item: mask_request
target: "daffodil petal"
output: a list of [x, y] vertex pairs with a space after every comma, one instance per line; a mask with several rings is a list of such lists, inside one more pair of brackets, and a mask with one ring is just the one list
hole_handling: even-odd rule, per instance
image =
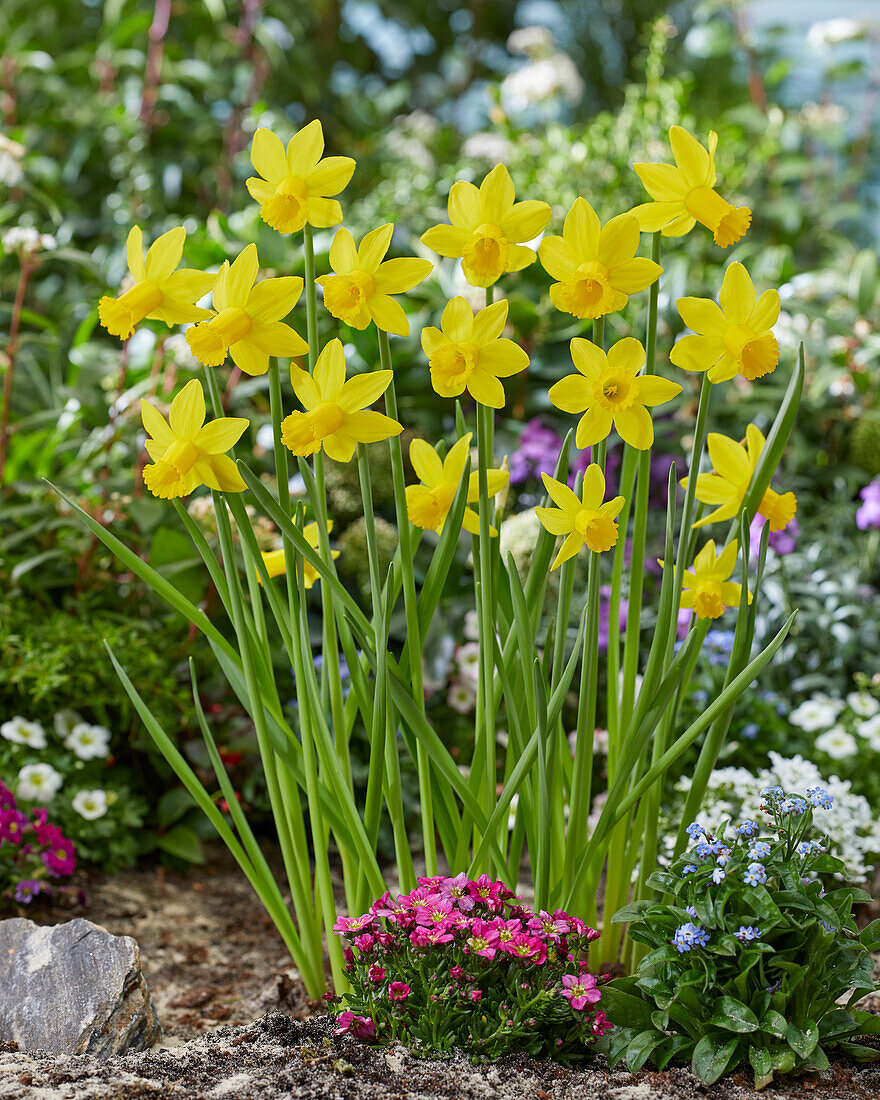
[[616, 289], [628, 295], [638, 293], [656, 281], [663, 272], [663, 268], [652, 259], [641, 257], [637, 257], [621, 263], [611, 265], [610, 270], [611, 281]]
[[479, 358], [479, 366], [497, 377], [508, 377], [519, 373], [527, 368], [529, 364], [529, 358], [526, 352], [514, 341], [506, 338], [501, 338], [481, 348]]
[[449, 225], [435, 225], [427, 230], [421, 237], [421, 243], [441, 256], [453, 258], [461, 257], [470, 237], [470, 231], [460, 227]]
[[304, 177], [318, 164], [324, 149], [324, 140], [322, 126], [320, 120], [314, 119], [290, 138], [285, 155], [283, 148], [284, 163], [280, 175], [292, 174], [296, 176]]
[[302, 292], [304, 280], [296, 275], [262, 280], [255, 285], [248, 296], [246, 310], [254, 322], [273, 322], [287, 316], [295, 306]]
[[639, 163], [633, 165], [634, 169], [648, 192], [655, 201], [679, 202], [684, 200], [689, 188], [682, 175], [680, 169], [672, 165], [652, 163]]
[[478, 366], [468, 378], [466, 387], [471, 396], [480, 403], [486, 406], [497, 409], [503, 408], [506, 399], [503, 386], [499, 379], [488, 371]]
[[320, 404], [322, 398], [313, 378], [307, 371], [292, 362], [290, 368], [291, 383], [297, 398], [306, 410], [310, 411]]
[[[494, 224], [500, 225], [513, 208], [515, 201], [515, 191], [513, 183], [507, 168], [502, 164], [498, 164], [490, 171], [481, 184], [479, 191], [482, 221]], [[529, 238], [517, 238], [521, 240]]]
[[578, 424], [575, 439], [576, 446], [582, 450], [593, 446], [608, 436], [611, 430], [613, 422], [613, 417], [610, 411], [600, 406], [596, 405], [587, 409]]
[[244, 492], [247, 487], [235, 463], [229, 456], [220, 454], [206, 456], [205, 462], [209, 465], [215, 477], [218, 490], [226, 492]]
[[742, 325], [746, 324], [755, 307], [756, 295], [752, 281], [743, 265], [735, 261], [727, 267], [719, 296], [719, 303], [729, 324]]
[[639, 450], [646, 450], [652, 445], [654, 438], [653, 424], [650, 415], [643, 405], [634, 405], [628, 408], [617, 411], [614, 415], [614, 423], [618, 433], [625, 442]]
[[[702, 503], [716, 506], [728, 504], [732, 500], [739, 502], [739, 495], [736, 488], [730, 481], [716, 473], [700, 473], [697, 478], [695, 493], [698, 500]], [[681, 485], [686, 488], [688, 479], [684, 478]]]
[[267, 182], [276, 183], [289, 173], [283, 143], [271, 130], [261, 127], [256, 130], [253, 139], [251, 149], [251, 161], [255, 169]]
[[577, 496], [568, 486], [542, 472], [542, 480], [548, 494], [555, 505], [565, 511], [576, 512], [580, 510], [582, 506]]
[[508, 304], [507, 300], [502, 299], [483, 308], [475, 315], [471, 340], [480, 348], [498, 339], [503, 331], [508, 315]]
[[507, 240], [513, 243], [523, 243], [533, 240], [543, 231], [549, 220], [551, 212], [550, 206], [545, 202], [537, 200], [526, 200], [514, 204], [499, 223], [503, 233]]
[[161, 283], [170, 276], [181, 260], [186, 235], [186, 231], [181, 225], [161, 235], [152, 245], [147, 253], [145, 267], [146, 278], [155, 283]]
[[259, 261], [256, 244], [249, 244], [232, 263], [227, 274], [225, 287], [229, 305], [246, 308], [249, 296], [259, 271]]
[[171, 431], [177, 439], [192, 441], [204, 423], [206, 410], [203, 391], [200, 381], [193, 378], [173, 400], [170, 407], [169, 423]]
[[393, 379], [393, 372], [389, 370], [378, 370], [355, 376], [345, 381], [338, 395], [337, 405], [346, 413], [353, 413], [363, 409], [375, 402], [387, 389]]
[[277, 185], [270, 183], [259, 177], [249, 177], [245, 182], [247, 189], [254, 200], [261, 204], [267, 202], [275, 193]]
[[750, 478], [753, 471], [753, 467], [748, 458], [745, 448], [733, 440], [719, 433], [713, 433], [708, 434], [707, 445], [709, 456], [715, 471], [731, 482], [747, 482]]
[[365, 443], [378, 442], [400, 434], [403, 430], [402, 425], [395, 420], [381, 413], [371, 410], [365, 410], [346, 414], [343, 430], [351, 435], [359, 442]]
[[584, 541], [583, 536], [573, 531], [564, 541], [551, 568], [551, 571], [557, 568], [566, 561], [577, 555], [584, 545]]
[[264, 352], [275, 357], [294, 357], [303, 356], [308, 353], [308, 344], [292, 327], [281, 321], [271, 321], [254, 323], [246, 338]]
[[569, 534], [572, 530], [572, 521], [569, 515], [561, 509], [540, 507], [535, 508], [536, 515], [542, 525], [550, 534], [557, 536]]
[[409, 452], [410, 463], [421, 482], [427, 486], [433, 488], [439, 485], [444, 479], [444, 472], [443, 463], [436, 451], [427, 441], [417, 438], [411, 442]]
[[[490, 497], [494, 496], [509, 484], [509, 474], [508, 470], [490, 469], [487, 472], [487, 492]], [[479, 472], [477, 474], [479, 478]]]
[[328, 401], [335, 401], [345, 381], [345, 362], [342, 342], [338, 338], [329, 342], [324, 348], [320, 354], [314, 369], [314, 380], [323, 400]]
[[269, 365], [269, 355], [251, 339], [245, 339], [230, 345], [229, 353], [236, 366], [245, 373], [251, 376], [258, 376], [267, 372]]
[[472, 308], [466, 299], [461, 296], [456, 296], [449, 301], [443, 311], [441, 319], [441, 326], [443, 333], [455, 342], [463, 342], [471, 339], [474, 327], [474, 316]]
[[768, 331], [777, 323], [780, 311], [780, 297], [778, 291], [773, 288], [762, 293], [758, 298], [754, 308], [748, 320], [749, 327], [756, 332]]
[[603, 501], [605, 490], [605, 479], [601, 469], [597, 464], [591, 463], [584, 473], [582, 493], [582, 503], [583, 507], [594, 511], [598, 510]]
[[734, 540], [725, 547], [721, 554], [717, 556], [716, 568], [723, 579], [729, 577], [735, 567], [739, 549], [737, 540]]
[[510, 244], [508, 251], [508, 257], [505, 271], [509, 273], [517, 272], [534, 263], [536, 256], [535, 251], [522, 245], [516, 244]]
[[581, 413], [590, 406], [593, 398], [593, 387], [581, 374], [573, 374], [565, 377], [550, 387], [548, 396], [552, 404], [563, 412], [577, 414]]
[[[641, 232], [654, 232], [663, 230], [678, 216], [682, 213], [682, 202], [662, 201], [664, 202], [649, 202], [635, 207], [631, 212], [636, 218]], [[635, 165], [637, 172], [640, 166]]]
[[371, 231], [364, 236], [358, 248], [358, 267], [362, 270], [372, 273], [376, 271], [388, 250], [392, 238], [394, 227], [393, 223], [387, 223]]
[[689, 187], [708, 186], [711, 164], [708, 150], [701, 145], [693, 135], [680, 126], [671, 126], [669, 133], [670, 142], [674, 158]]
[[307, 214], [307, 222], [317, 228], [329, 228], [342, 222], [342, 209], [340, 203], [336, 200], [331, 198], [310, 196], [306, 202]]
[[598, 248], [598, 260], [609, 267], [614, 267], [633, 259], [639, 244], [640, 235], [638, 219], [632, 213], [625, 213], [612, 219], [600, 230]]
[[330, 266], [335, 273], [344, 275], [353, 272], [358, 266], [358, 251], [351, 233], [345, 228], [340, 228], [334, 236], [329, 253]]
[[603, 350], [589, 340], [576, 337], [570, 341], [570, 351], [573, 363], [577, 370], [587, 379], [594, 380], [599, 376], [600, 372], [606, 368], [607, 359]]
[[352, 177], [357, 163], [351, 158], [343, 156], [334, 156], [326, 158], [306, 174], [305, 178], [310, 194], [321, 198], [336, 195], [346, 188]]
[[717, 338], [699, 335], [685, 335], [676, 342], [670, 353], [670, 359], [673, 364], [683, 369], [693, 371], [702, 371], [712, 368], [723, 352], [723, 346]]
[[708, 336], [723, 337], [727, 328], [727, 322], [721, 308], [714, 302], [708, 299], [693, 297], [683, 297], [678, 299], [676, 304], [680, 315], [686, 326], [696, 333]]
[[448, 199], [448, 215], [453, 226], [472, 231], [483, 222], [481, 211], [480, 192], [472, 183], [465, 181], [456, 181], [451, 187]]
[[599, 249], [600, 231], [600, 221], [592, 207], [584, 198], [578, 197], [565, 218], [563, 229], [563, 238], [571, 248], [579, 263], [597, 258]]
[[378, 328], [386, 332], [400, 336], [408, 336], [410, 331], [409, 321], [403, 308], [394, 298], [387, 294], [376, 293], [368, 298], [366, 304], [370, 315]]
[[449, 342], [448, 338], [445, 336], [441, 330], [433, 326], [427, 326], [422, 330], [420, 339], [422, 348], [426, 356], [430, 359], [434, 354], [438, 348]]
[[607, 354], [607, 359], [610, 366], [618, 370], [623, 370], [635, 374], [645, 364], [645, 349], [639, 340], [631, 337], [627, 337], [616, 342], [609, 350]]
[[323, 439], [322, 445], [325, 452], [333, 461], [344, 463], [349, 462], [353, 456], [357, 445], [357, 440], [351, 435], [344, 431], [339, 431]]
[[211, 290], [216, 281], [216, 275], [192, 269], [181, 269], [172, 273], [163, 283], [163, 293], [176, 299], [187, 301], [192, 304]]
[[150, 437], [163, 447], [171, 445], [174, 441], [174, 434], [162, 414], [152, 405], [145, 400], [141, 400], [140, 406], [143, 425]]
[[236, 444], [249, 425], [249, 421], [245, 418], [222, 417], [205, 424], [199, 431], [195, 438], [194, 443], [200, 450], [209, 454], [220, 454], [227, 451]]
[[143, 234], [139, 226], [133, 225], [126, 239], [126, 257], [129, 270], [131, 274], [137, 281], [143, 281], [146, 277], [143, 249]]
[[662, 377], [644, 375], [639, 377], [639, 400], [644, 406], [653, 407], [664, 403], [675, 397], [682, 392], [682, 385]]
[[376, 293], [395, 294], [407, 292], [427, 278], [433, 269], [433, 265], [430, 261], [414, 257], [408, 257], [387, 260], [380, 265], [374, 276], [375, 287]]
[[569, 279], [575, 272], [577, 264], [571, 245], [563, 238], [559, 236], [550, 236], [543, 239], [538, 248], [538, 257], [543, 267], [552, 278], [562, 281]]

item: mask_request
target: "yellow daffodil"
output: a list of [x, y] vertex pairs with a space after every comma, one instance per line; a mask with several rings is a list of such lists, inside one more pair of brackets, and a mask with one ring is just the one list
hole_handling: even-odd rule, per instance
[[725, 273], [719, 297], [720, 305], [709, 299], [686, 297], [678, 299], [677, 305], [683, 321], [696, 335], [686, 335], [676, 342], [670, 355], [671, 362], [684, 369], [694, 371], [708, 370], [709, 382], [717, 383], [729, 380], [738, 373], [751, 382], [773, 371], [779, 360], [779, 346], [771, 330], [779, 318], [780, 300], [777, 290], [767, 290], [757, 297], [752, 281], [743, 265], [731, 262]]
[[390, 244], [394, 226], [389, 223], [367, 234], [357, 248], [351, 234], [344, 227], [336, 232], [329, 254], [330, 265], [334, 273], [317, 279], [324, 291], [324, 305], [333, 316], [359, 330], [365, 329], [372, 319], [381, 330], [401, 336], [409, 336], [410, 326], [404, 310], [391, 295], [407, 292], [427, 277], [434, 266], [429, 261], [413, 257], [383, 260]]
[[[710, 433], [707, 440], [709, 455], [713, 465], [713, 472], [698, 474], [695, 493], [698, 501], [719, 507], [693, 525], [699, 527], [714, 522], [732, 519], [740, 510], [765, 444], [765, 437], [754, 424], [747, 426], [745, 446], [718, 433]], [[780, 494], [768, 487], [757, 510], [769, 523], [771, 532], [783, 530], [792, 520], [796, 513], [797, 503], [795, 495], [791, 492]], [[686, 488], [689, 480], [686, 476], [680, 483]]]
[[213, 293], [214, 316], [208, 321], [188, 328], [186, 338], [194, 357], [205, 366], [218, 366], [224, 362], [228, 352], [238, 368], [250, 375], [264, 374], [268, 369], [270, 356], [299, 356], [308, 353], [308, 345], [291, 327], [280, 320], [292, 310], [302, 291], [304, 281], [299, 276], [267, 279], [254, 284], [260, 268], [256, 246], [250, 243], [232, 264], [225, 262], [219, 271]]
[[344, 156], [334, 156], [321, 159], [325, 147], [321, 121], [313, 120], [290, 139], [286, 149], [280, 139], [268, 129], [260, 128], [255, 132], [251, 150], [251, 161], [259, 176], [247, 178], [246, 184], [251, 196], [261, 204], [261, 217], [268, 225], [284, 234], [301, 231], [306, 223], [318, 228], [332, 227], [342, 221], [342, 210], [338, 201], [329, 197], [337, 194], [347, 186], [355, 170], [355, 160]]
[[618, 542], [618, 528], [616, 518], [625, 502], [621, 495], [603, 503], [605, 492], [605, 478], [599, 466], [593, 463], [585, 470], [581, 500], [567, 485], [542, 472], [542, 478], [546, 489], [556, 508], [537, 507], [535, 511], [541, 524], [553, 535], [567, 535], [551, 568], [555, 569], [578, 553], [585, 544], [591, 551], [599, 553], [611, 549]]
[[[681, 609], [692, 609], [699, 619], [720, 617], [727, 608], [738, 607], [741, 599], [741, 584], [727, 580], [735, 568], [738, 552], [738, 543], [735, 539], [716, 557], [715, 540], [709, 540], [697, 556], [692, 569], [684, 573]], [[747, 597], [751, 603], [751, 594]]]
[[432, 384], [436, 392], [443, 397], [457, 397], [466, 390], [478, 403], [498, 409], [504, 407], [505, 395], [500, 378], [510, 376], [526, 369], [530, 360], [524, 350], [512, 340], [500, 337], [508, 315], [508, 301], [501, 300], [483, 308], [476, 315], [464, 297], [455, 297], [448, 302], [441, 317], [441, 328], [427, 327], [421, 333], [422, 348], [428, 357]]
[[658, 279], [663, 269], [651, 259], [635, 257], [640, 238], [638, 221], [632, 213], [617, 216], [602, 227], [597, 215], [586, 199], [578, 198], [565, 218], [562, 236], [550, 236], [541, 241], [538, 252], [541, 263], [550, 276], [557, 281], [550, 289], [550, 298], [555, 307], [580, 319], [594, 319], [622, 309], [626, 305], [629, 295], [643, 290]]
[[168, 422], [157, 409], [146, 401], [141, 400], [141, 413], [144, 426], [149, 436], [145, 445], [152, 462], [144, 467], [143, 481], [153, 495], [166, 499], [186, 496], [200, 485], [228, 492], [240, 492], [247, 488], [232, 459], [223, 453], [235, 444], [250, 423], [244, 418], [219, 418], [205, 424], [205, 402], [201, 383], [193, 378], [171, 402]]
[[[261, 555], [269, 577], [272, 578], [286, 574], [286, 566], [284, 549], [280, 548], [275, 550], [264, 552]], [[303, 527], [302, 534], [312, 549], [317, 551], [319, 546], [318, 522], [312, 522]], [[316, 581], [320, 579], [320, 574], [309, 561], [303, 560], [304, 587], [310, 590]], [[331, 549], [331, 556], [334, 560], [340, 556], [340, 551]], [[330, 519], [327, 523], [327, 533], [332, 533], [333, 523]]]
[[183, 227], [172, 229], [158, 238], [149, 249], [144, 260], [142, 230], [136, 225], [129, 232], [126, 244], [127, 263], [136, 284], [117, 298], [106, 296], [101, 298], [98, 309], [100, 322], [110, 334], [124, 340], [131, 336], [137, 325], [145, 318], [163, 321], [169, 325], [196, 321], [210, 315], [208, 311], [193, 304], [211, 289], [217, 276], [191, 269], [174, 270], [181, 260], [186, 232]]
[[564, 412], [584, 414], [578, 424], [576, 435], [576, 447], [583, 449], [594, 445], [608, 436], [613, 425], [623, 440], [637, 449], [645, 450], [653, 444], [654, 434], [652, 421], [647, 409], [665, 402], [678, 395], [682, 388], [679, 384], [659, 377], [638, 374], [645, 361], [645, 352], [641, 343], [633, 338], [625, 338], [614, 344], [607, 353], [588, 340], [576, 338], [571, 341], [571, 356], [579, 374], [566, 376], [549, 389], [550, 401]]
[[442, 256], [460, 258], [466, 279], [474, 286], [486, 288], [494, 284], [502, 274], [521, 270], [536, 260], [535, 252], [523, 244], [539, 236], [550, 218], [550, 208], [547, 203], [535, 200], [516, 202], [514, 186], [506, 167], [500, 163], [485, 177], [479, 188], [467, 181], [458, 181], [453, 184], [448, 197], [448, 214], [451, 225], [435, 225], [423, 234], [421, 242]]
[[716, 175], [714, 160], [718, 137], [714, 131], [709, 133], [708, 150], [681, 126], [672, 126], [669, 134], [675, 165], [636, 162], [633, 167], [653, 200], [634, 209], [642, 231], [662, 231], [664, 236], [681, 236], [687, 234], [698, 221], [712, 232], [716, 244], [726, 248], [738, 241], [748, 230], [751, 220], [751, 211], [747, 206], [734, 207], [715, 191]]
[[[410, 461], [422, 484], [408, 486], [406, 490], [407, 510], [410, 521], [419, 528], [441, 531], [459, 488], [468, 458], [471, 434], [467, 433], [455, 443], [444, 459], [425, 440], [415, 439], [410, 446]], [[506, 469], [488, 469], [487, 473], [488, 495], [493, 497], [508, 484], [509, 475]], [[465, 507], [462, 527], [472, 534], [479, 535], [479, 517], [473, 509]], [[472, 471], [469, 477], [467, 503], [476, 503], [479, 498], [479, 471]], [[490, 526], [490, 535], [498, 533]]]
[[306, 412], [293, 412], [282, 421], [282, 442], [293, 454], [304, 456], [315, 453], [321, 449], [334, 461], [349, 462], [358, 443], [376, 442], [400, 434], [402, 427], [397, 421], [381, 413], [367, 409], [390, 385], [394, 373], [390, 370], [382, 370], [360, 375], [346, 381], [343, 347], [340, 340], [334, 339], [324, 347], [317, 361], [313, 376], [295, 365], [291, 365], [291, 381], [296, 394]]

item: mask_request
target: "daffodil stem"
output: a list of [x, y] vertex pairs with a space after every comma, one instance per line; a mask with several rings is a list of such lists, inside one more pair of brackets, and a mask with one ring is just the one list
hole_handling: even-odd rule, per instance
[[[291, 511], [287, 451], [282, 442], [281, 424], [284, 416], [280, 374], [277, 359], [272, 358], [269, 367], [270, 399], [277, 487], [279, 503], [285, 514], [289, 515]], [[295, 570], [296, 556], [291, 540], [283, 534], [283, 542], [286, 582], [291, 629], [293, 629], [295, 600]]]
[[[413, 699], [423, 714], [425, 705], [421, 658], [421, 635], [413, 563], [411, 532], [406, 502], [405, 478], [402, 449], [399, 436], [392, 436], [389, 440], [395, 508], [397, 518], [401, 568], [403, 573], [403, 590], [408, 649], [411, 655], [410, 668]], [[426, 750], [420, 740], [417, 746], [417, 763], [426, 872], [429, 877], [437, 874], [437, 857], [433, 805], [432, 774]], [[388, 333], [378, 329], [378, 339], [381, 368], [392, 372], [392, 358]], [[398, 410], [394, 375], [385, 393], [386, 414], [398, 421]]]

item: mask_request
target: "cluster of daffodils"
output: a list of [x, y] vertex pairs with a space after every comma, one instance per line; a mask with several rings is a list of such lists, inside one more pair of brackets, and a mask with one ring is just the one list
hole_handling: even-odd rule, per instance
[[30, 904], [38, 895], [50, 896], [53, 892], [53, 881], [69, 877], [76, 868], [76, 850], [73, 842], [65, 836], [62, 830], [48, 820], [48, 811], [43, 807], [21, 808], [13, 792], [0, 781], [0, 906], [4, 903]]
[[[625, 307], [629, 298], [656, 284], [663, 270], [657, 260], [638, 255], [643, 232], [680, 237], [700, 223], [724, 249], [744, 236], [752, 218], [748, 207], [731, 205], [716, 189], [714, 132], [705, 146], [679, 126], [669, 130], [674, 163], [634, 165], [652, 200], [603, 224], [587, 200], [579, 197], [565, 216], [561, 236], [546, 233], [552, 208], [539, 199], [518, 200], [506, 166], [497, 164], [479, 186], [460, 179], [447, 196], [449, 224], [434, 225], [420, 238], [424, 248], [459, 262], [467, 282], [486, 291], [486, 306], [475, 312], [463, 296], [449, 300], [436, 326], [425, 327], [420, 335], [431, 386], [441, 398], [469, 397], [490, 414], [505, 405], [504, 379], [529, 369], [529, 355], [506, 332], [509, 302], [495, 298], [496, 283], [539, 260], [553, 282], [548, 293], [555, 309], [594, 324], [593, 341], [576, 336], [570, 343], [573, 372], [551, 385], [549, 399], [560, 411], [578, 416], [575, 443], [579, 449], [597, 448], [598, 462], [584, 463], [583, 483], [571, 489], [542, 473], [553, 507], [537, 509], [541, 525], [564, 540], [552, 566], [557, 569], [585, 548], [598, 555], [616, 546], [623, 496], [605, 501], [604, 450], [611, 432], [640, 452], [654, 444], [651, 410], [679, 396], [681, 383], [658, 376], [640, 341], [627, 337], [605, 348], [603, 318]], [[322, 454], [347, 463], [359, 447], [399, 436], [388, 335], [409, 335], [409, 320], [396, 295], [407, 293], [428, 276], [434, 265], [426, 257], [387, 257], [395, 227], [387, 223], [356, 241], [345, 227], [336, 230], [329, 252], [329, 273], [306, 270], [309, 344], [288, 321], [305, 285], [300, 277], [261, 278], [257, 248], [252, 244], [213, 274], [180, 267], [186, 231], [176, 228], [157, 239], [144, 256], [141, 230], [133, 227], [126, 246], [133, 285], [117, 298], [101, 298], [99, 318], [109, 332], [125, 340], [144, 318], [187, 325], [186, 340], [195, 359], [210, 371], [230, 360], [249, 376], [265, 374], [273, 358], [289, 359], [291, 388], [299, 405], [281, 423], [280, 441], [297, 458]], [[744, 265], [731, 263], [715, 300], [686, 297], [678, 300], [680, 315], [691, 331], [671, 349], [671, 364], [720, 384], [738, 376], [751, 382], [775, 370], [780, 350], [772, 331], [779, 315], [779, 294], [771, 288], [758, 294]], [[353, 176], [355, 161], [343, 156], [325, 156], [321, 123], [311, 121], [284, 145], [273, 132], [257, 129], [250, 154], [256, 172], [246, 183], [265, 223], [283, 234], [329, 229], [344, 219], [338, 196]], [[174, 397], [167, 420], [148, 400], [141, 403], [150, 461], [142, 471], [151, 493], [165, 499], [187, 496], [200, 485], [234, 494], [246, 486], [229, 452], [249, 427], [245, 419], [219, 416], [207, 422], [201, 382], [193, 379]], [[442, 532], [470, 460], [470, 436], [463, 432], [448, 450], [415, 439], [409, 454], [419, 482], [406, 487], [405, 506], [412, 525]], [[708, 444], [713, 469], [696, 477], [695, 500], [713, 507], [698, 526], [733, 519], [741, 508], [766, 440], [751, 424], [743, 441], [710, 434]], [[711, 540], [700, 550], [684, 579], [682, 606], [700, 618], [715, 618], [740, 602], [740, 585], [731, 579], [739, 549], [736, 539], [721, 547]], [[329, 314], [355, 329], [377, 328], [382, 369], [350, 376], [339, 339], [319, 348], [313, 310], [317, 285]], [[492, 467], [488, 453], [486, 478], [470, 473], [466, 503], [488, 502], [508, 485], [508, 469]], [[776, 533], [793, 522], [795, 496], [766, 489], [758, 511]], [[463, 528], [479, 537], [480, 518], [467, 506]], [[285, 571], [280, 552], [271, 561], [271, 574]], [[370, 407], [385, 395], [385, 413]], [[211, 291], [211, 308], [196, 304]], [[482, 534], [497, 534], [490, 522]]]
[[585, 1054], [588, 1045], [610, 1027], [599, 1006], [604, 976], [598, 978], [587, 970], [586, 948], [599, 934], [563, 911], [534, 912], [524, 906], [504, 885], [485, 876], [472, 880], [462, 873], [456, 877], [420, 878], [416, 889], [393, 900], [386, 892], [363, 916], [339, 918], [334, 930], [351, 944], [345, 951], [351, 988], [337, 1017], [337, 1031], [382, 1044], [397, 1040], [422, 1051], [444, 1053], [456, 1047], [482, 1058], [493, 1059], [512, 1052], [572, 1062]]

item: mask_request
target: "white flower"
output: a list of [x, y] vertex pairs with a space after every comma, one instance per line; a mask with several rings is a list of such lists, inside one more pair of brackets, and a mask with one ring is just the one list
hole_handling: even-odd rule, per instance
[[24, 253], [36, 252], [41, 249], [51, 251], [57, 248], [57, 241], [53, 236], [46, 234], [40, 234], [38, 230], [30, 226], [13, 226], [5, 231], [0, 238], [4, 249], [9, 252], [18, 251]]
[[54, 728], [57, 736], [63, 739], [67, 737], [75, 726], [83, 722], [82, 716], [78, 712], [68, 709], [56, 713], [53, 720]]
[[873, 696], [865, 692], [852, 692], [846, 696], [846, 701], [855, 714], [863, 718], [870, 718], [880, 713], [880, 702]]
[[808, 732], [814, 732], [821, 729], [825, 729], [833, 725], [844, 705], [841, 700], [833, 700], [824, 695], [817, 695], [801, 704], [788, 716], [791, 723]]
[[101, 726], [78, 722], [70, 731], [64, 742], [65, 746], [72, 751], [79, 759], [84, 760], [105, 757], [109, 754], [110, 731]]
[[507, 138], [499, 134], [491, 132], [479, 132], [469, 136], [465, 141], [462, 147], [463, 155], [470, 158], [487, 160], [493, 163], [509, 161], [513, 152], [513, 145]]
[[871, 748], [875, 751], [880, 752], [880, 714], [856, 724], [856, 733], [861, 737], [867, 740]]
[[468, 685], [461, 683], [456, 683], [450, 689], [447, 698], [448, 705], [453, 709], [462, 714], [468, 714], [473, 710], [475, 703], [475, 697], [474, 693]]
[[72, 800], [72, 808], [86, 820], [94, 820], [101, 817], [107, 812], [108, 802], [106, 793], [102, 790], [80, 790]]
[[845, 759], [856, 754], [858, 750], [858, 744], [853, 736], [840, 726], [835, 726], [815, 739], [815, 748], [819, 751], [824, 753], [833, 759]]
[[833, 45], [844, 42], [857, 40], [865, 37], [868, 30], [868, 24], [866, 20], [843, 17], [838, 17], [827, 20], [814, 22], [810, 27], [807, 36], [808, 46], [815, 50], [824, 50]]
[[0, 150], [0, 184], [4, 185], [9, 188], [17, 187], [22, 181], [24, 177], [23, 169], [17, 159], [4, 150]]
[[25, 766], [18, 772], [16, 792], [18, 798], [24, 801], [32, 801], [49, 802], [61, 787], [62, 783], [62, 777], [50, 764], [40, 763]]
[[469, 642], [459, 647], [455, 656], [458, 667], [459, 674], [469, 687], [475, 687], [479, 680], [479, 646], [477, 642]]
[[16, 716], [0, 725], [0, 736], [13, 743], [27, 746], [34, 749], [42, 749], [47, 745], [45, 731], [39, 723], [29, 721], [20, 716]]
[[476, 642], [479, 637], [479, 615], [477, 609], [470, 609], [465, 614], [463, 625], [463, 632], [464, 636], [467, 640]]

